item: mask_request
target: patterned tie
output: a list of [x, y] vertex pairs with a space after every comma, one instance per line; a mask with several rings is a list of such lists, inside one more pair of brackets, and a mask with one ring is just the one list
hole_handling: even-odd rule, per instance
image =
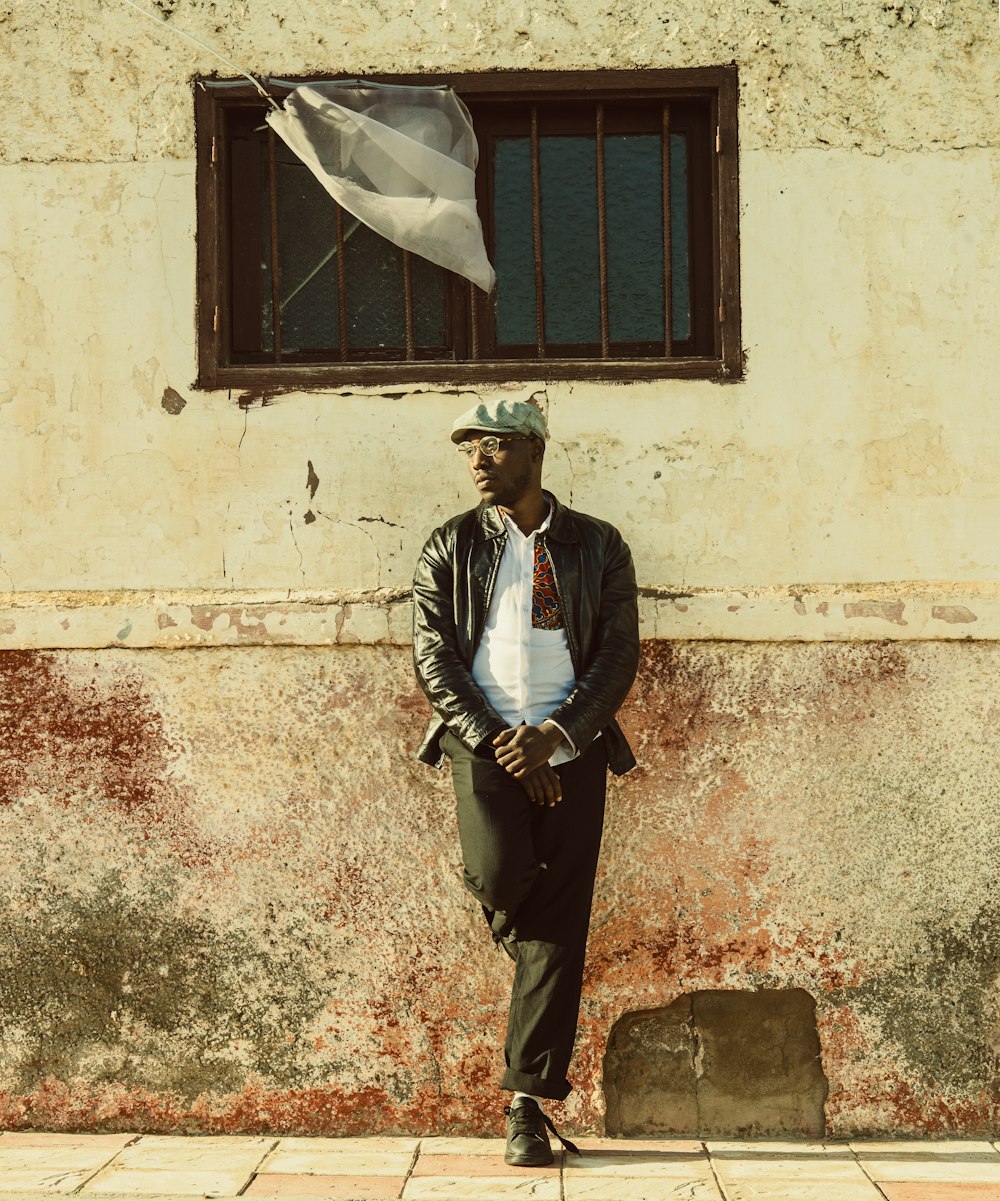
[[562, 613], [550, 556], [543, 536], [535, 536], [534, 551], [532, 609], [532, 626], [537, 629], [556, 630], [564, 628]]

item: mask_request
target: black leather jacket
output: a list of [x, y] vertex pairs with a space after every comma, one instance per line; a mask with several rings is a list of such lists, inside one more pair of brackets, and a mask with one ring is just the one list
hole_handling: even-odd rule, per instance
[[[605, 738], [610, 770], [621, 776], [637, 762], [614, 717], [636, 676], [639, 654], [636, 583], [630, 552], [617, 530], [608, 523], [562, 506], [548, 493], [553, 510], [546, 539], [566, 625], [567, 640], [577, 680], [567, 699], [550, 715], [582, 752], [600, 732]], [[507, 533], [496, 506], [486, 504], [457, 516], [433, 532], [424, 547], [414, 576], [414, 662], [417, 679], [435, 711], [417, 755], [424, 763], [441, 765], [440, 739], [447, 726], [472, 750], [508, 726], [474, 681], [471, 666], [484, 626]]]

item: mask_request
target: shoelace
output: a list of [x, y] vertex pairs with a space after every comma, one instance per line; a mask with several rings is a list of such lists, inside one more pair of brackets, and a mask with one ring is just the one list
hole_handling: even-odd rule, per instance
[[512, 1118], [513, 1130], [514, 1135], [527, 1134], [532, 1134], [538, 1137], [543, 1137], [537, 1129], [536, 1114], [541, 1118], [547, 1128], [557, 1139], [567, 1152], [579, 1156], [583, 1155], [576, 1145], [561, 1135], [556, 1128], [548, 1115], [535, 1106], [523, 1104], [512, 1107], [505, 1107], [503, 1113]]
[[566, 1151], [581, 1157], [581, 1152], [574, 1143], [560, 1135], [548, 1115], [542, 1112], [542, 1117], [546, 1125], [551, 1132], [561, 1144]]

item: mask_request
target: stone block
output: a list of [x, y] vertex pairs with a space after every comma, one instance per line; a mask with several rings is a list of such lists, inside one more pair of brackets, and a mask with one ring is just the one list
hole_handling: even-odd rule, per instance
[[756, 991], [710, 990], [684, 995], [667, 1007], [623, 1015], [611, 1031], [604, 1066], [608, 1134], [616, 1135], [676, 1134], [700, 1137], [823, 1136], [827, 1083], [821, 1067], [814, 1001], [804, 990], [762, 990]]

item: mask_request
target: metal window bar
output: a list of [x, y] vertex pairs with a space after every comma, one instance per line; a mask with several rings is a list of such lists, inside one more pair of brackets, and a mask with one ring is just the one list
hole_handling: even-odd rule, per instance
[[536, 339], [538, 358], [545, 358], [544, 286], [542, 258], [541, 201], [540, 161], [537, 106], [531, 109], [530, 135], [531, 147], [531, 172], [533, 235], [536, 310]]
[[338, 300], [339, 336], [339, 357], [342, 362], [347, 362], [349, 354], [349, 333], [347, 299], [344, 224], [343, 210], [340, 204], [335, 203], [335, 226]]
[[412, 267], [410, 251], [403, 249], [402, 254], [405, 318], [405, 335], [406, 361], [413, 361], [415, 357], [414, 348], [414, 321]]
[[601, 355], [604, 360], [610, 357], [608, 286], [607, 219], [605, 169], [604, 122], [604, 105], [598, 101], [596, 108], [596, 126], [595, 130], [598, 218], [599, 279], [601, 347]]
[[274, 361], [280, 364], [282, 357], [280, 295], [280, 270], [278, 240], [278, 216], [276, 143], [277, 137], [273, 129], [268, 127], [268, 170], [270, 267], [271, 274], [272, 332]]
[[469, 281], [465, 279], [464, 284], [467, 291], [470, 309], [471, 355], [472, 361], [479, 360], [479, 312], [478, 289]]
[[663, 354], [666, 359], [672, 357], [673, 350], [672, 329], [672, 257], [671, 222], [670, 155], [671, 132], [669, 104], [664, 103], [662, 113], [661, 146], [662, 170], [662, 216], [664, 324]]

